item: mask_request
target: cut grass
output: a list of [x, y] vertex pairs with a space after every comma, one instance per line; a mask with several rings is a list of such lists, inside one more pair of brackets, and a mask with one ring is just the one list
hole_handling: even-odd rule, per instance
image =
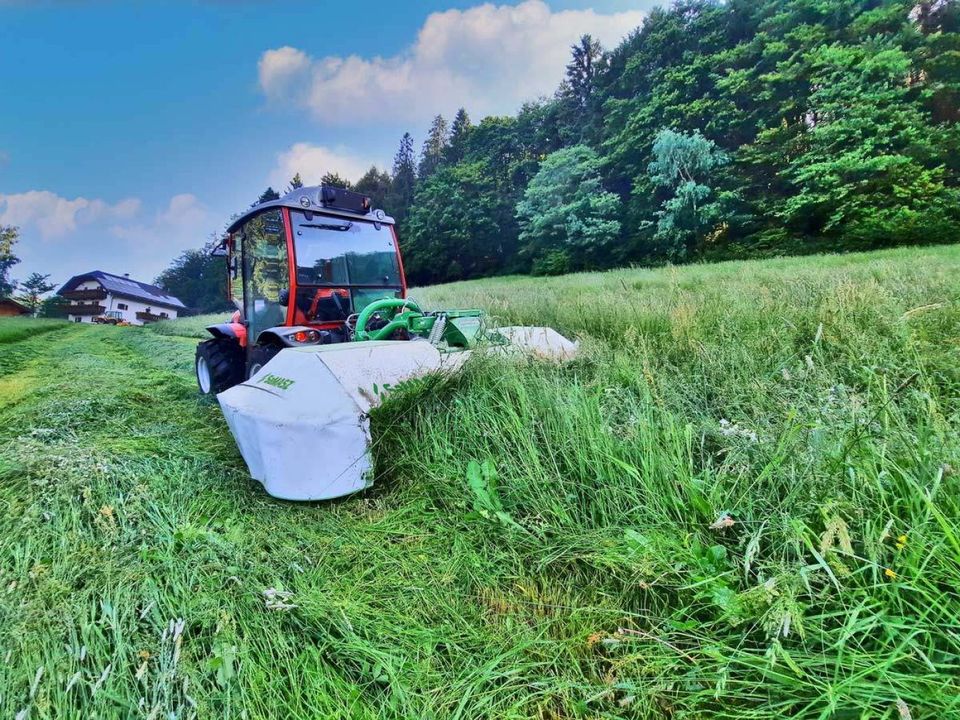
[[[473, 361], [460, 377], [414, 384], [374, 414], [378, 482], [370, 492], [327, 504], [294, 504], [271, 500], [248, 476], [215, 405], [198, 400], [191, 370], [195, 318], [139, 329], [61, 326], [63, 331], [0, 345], [0, 362], [14, 351], [18, 361], [0, 367], [0, 667], [0, 713], [39, 717], [666, 718], [960, 718], [960, 437], [960, 247], [644, 271], [633, 270], [545, 279], [506, 278], [415, 291], [427, 307], [484, 306], [506, 323], [549, 324], [582, 340], [583, 358], [565, 367]], [[291, 592], [286, 609], [267, 609], [263, 591]]]

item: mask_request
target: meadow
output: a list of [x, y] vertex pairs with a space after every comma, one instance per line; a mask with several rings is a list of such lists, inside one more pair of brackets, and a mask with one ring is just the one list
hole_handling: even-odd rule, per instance
[[130, 329], [0, 320], [0, 715], [20, 718], [617, 718], [827, 718], [960, 719], [960, 246], [543, 277], [511, 277], [417, 289], [410, 293], [426, 307], [484, 307], [499, 324], [545, 324], [581, 341], [582, 356], [566, 365], [474, 359], [459, 376], [409, 385], [372, 416], [378, 480], [370, 491], [334, 502], [298, 504], [272, 500], [248, 476], [216, 405], [198, 398], [192, 372], [193, 350], [207, 317]]

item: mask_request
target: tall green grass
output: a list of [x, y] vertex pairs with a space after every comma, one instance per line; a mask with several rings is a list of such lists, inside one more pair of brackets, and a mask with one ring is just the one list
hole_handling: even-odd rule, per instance
[[0, 346], [18, 360], [0, 368], [0, 658], [0, 714], [27, 717], [673, 718], [960, 718], [960, 436], [960, 247], [532, 279], [507, 278], [417, 290], [412, 294], [428, 307], [486, 307], [501, 323], [550, 324], [581, 341], [581, 358], [564, 366], [476, 359], [457, 377], [414, 383], [373, 414], [378, 483], [367, 493], [331, 503], [295, 504], [271, 500], [247, 475], [216, 407], [195, 397], [190, 332], [132, 333], [123, 328], [77, 327]]
[[165, 335], [200, 338], [210, 338], [209, 332], [205, 331], [208, 325], [224, 323], [229, 321], [230, 313], [226, 312], [192, 316], [156, 322], [146, 326], [150, 331], [161, 335]]

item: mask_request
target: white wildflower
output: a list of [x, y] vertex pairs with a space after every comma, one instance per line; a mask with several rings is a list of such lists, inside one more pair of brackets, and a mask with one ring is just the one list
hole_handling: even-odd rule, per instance
[[279, 590], [271, 587], [263, 591], [263, 595], [265, 599], [265, 608], [272, 610], [283, 611], [292, 609], [299, 606], [286, 602], [293, 597], [293, 592]]
[[719, 430], [722, 435], [726, 437], [743, 438], [755, 443], [760, 439], [755, 431], [741, 427], [737, 424], [722, 418], [719, 422]]

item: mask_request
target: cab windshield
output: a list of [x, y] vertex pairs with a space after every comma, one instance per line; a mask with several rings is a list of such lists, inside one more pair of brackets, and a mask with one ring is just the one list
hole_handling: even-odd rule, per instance
[[292, 210], [291, 214], [296, 252], [297, 280], [299, 285], [339, 287], [401, 288], [400, 272], [392, 234], [388, 225]]
[[295, 210], [290, 211], [296, 258], [297, 285], [295, 319], [297, 323], [341, 322], [351, 313], [359, 312], [372, 301], [387, 297], [399, 297], [402, 292], [401, 276], [393, 235], [389, 225]]

